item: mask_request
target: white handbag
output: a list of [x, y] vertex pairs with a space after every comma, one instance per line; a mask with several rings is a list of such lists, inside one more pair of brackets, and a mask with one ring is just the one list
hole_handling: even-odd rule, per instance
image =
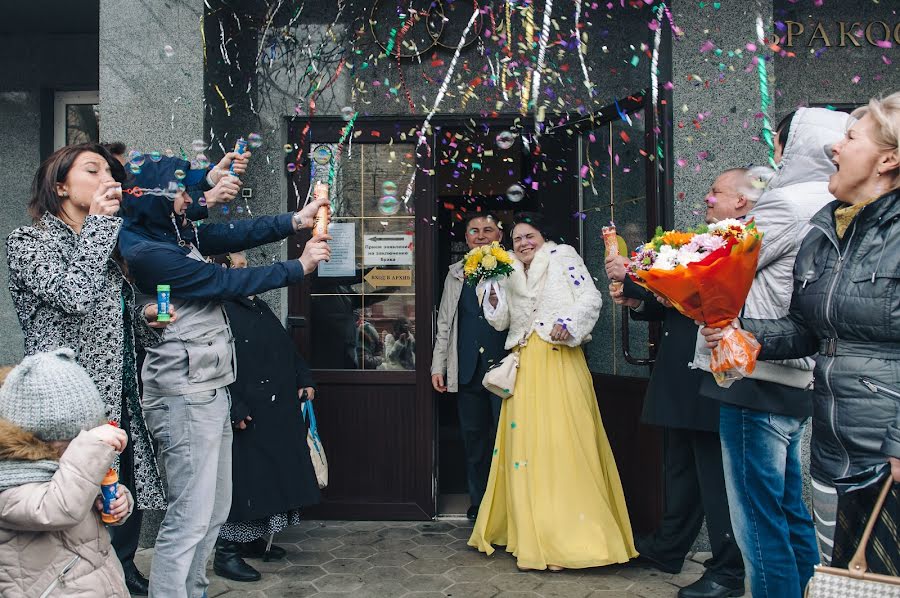
[[317, 423], [311, 399], [303, 402], [302, 412], [307, 421], [308, 429], [307, 442], [318, 485], [321, 490], [328, 485], [328, 465], [326, 457], [317, 429]]
[[[514, 391], [519, 363], [519, 352], [515, 350], [506, 356], [499, 362], [491, 367], [484, 376], [482, 383], [487, 390], [503, 399], [511, 397]], [[546, 276], [542, 282], [538, 297], [538, 301], [542, 295], [546, 281]], [[526, 337], [518, 342], [519, 348], [526, 346]], [[532, 321], [528, 328], [534, 323], [534, 315], [537, 311], [536, 306], [532, 313]], [[483, 299], [487, 302], [487, 292]], [[499, 294], [500, 288], [498, 284], [496, 287]], [[492, 286], [497, 283], [491, 283]]]
[[506, 399], [512, 396], [515, 386], [517, 372], [519, 365], [519, 358], [517, 352], [511, 352], [499, 362], [490, 368], [485, 375], [482, 382], [484, 387], [489, 391], [503, 399]]

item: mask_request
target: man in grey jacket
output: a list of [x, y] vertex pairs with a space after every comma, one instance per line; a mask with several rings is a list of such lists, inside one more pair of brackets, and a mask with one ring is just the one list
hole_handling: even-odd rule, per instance
[[[466, 517], [475, 520], [487, 482], [501, 403], [501, 399], [486, 390], [482, 385], [482, 380], [488, 368], [501, 360], [505, 353], [504, 346], [506, 335], [493, 329], [484, 318], [481, 303], [474, 286], [464, 283], [463, 262], [457, 262], [451, 266], [446, 278], [438, 316], [431, 371], [433, 388], [440, 393], [457, 392], [457, 403], [462, 437], [466, 455], [467, 483], [471, 501]], [[503, 238], [497, 218], [487, 213], [473, 213], [465, 222], [465, 240], [470, 249], [498, 242]]]
[[[727, 491], [735, 538], [743, 553], [754, 598], [779, 597], [800, 598], [819, 558], [813, 524], [802, 497], [801, 442], [808, 419], [812, 413], [812, 358], [806, 358], [777, 362], [758, 362], [753, 374], [725, 389], [718, 387], [710, 376], [705, 376], [699, 392], [720, 401], [720, 431]], [[779, 318], [788, 314], [794, 283], [792, 269], [801, 243], [809, 229], [809, 219], [833, 198], [827, 190], [829, 175], [835, 170], [827, 147], [842, 138], [849, 118], [846, 114], [817, 108], [801, 109], [781, 122], [777, 134], [779, 169], [773, 177], [756, 169], [746, 170], [748, 188], [760, 187], [770, 178], [758, 200], [743, 204], [739, 198], [714, 194], [707, 197], [707, 221], [729, 218], [754, 218], [757, 228], [764, 234], [756, 275], [742, 314], [751, 318]], [[708, 370], [708, 352], [701, 336], [694, 365]]]

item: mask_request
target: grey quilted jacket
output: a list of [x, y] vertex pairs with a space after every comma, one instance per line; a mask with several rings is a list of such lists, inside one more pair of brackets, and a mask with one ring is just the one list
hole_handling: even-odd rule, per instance
[[900, 400], [883, 392], [873, 393], [859, 379], [864, 378], [889, 388], [900, 388], [900, 224], [900, 192], [893, 191], [863, 208], [840, 241], [835, 230], [834, 211], [843, 204], [836, 201], [827, 205], [812, 218], [812, 230], [803, 241], [794, 266], [794, 288], [789, 316], [776, 320], [742, 319], [742, 325], [756, 336], [762, 345], [761, 359], [787, 359], [816, 354], [811, 474], [822, 482], [855, 473], [874, 464], [882, 463], [890, 456], [900, 458]]

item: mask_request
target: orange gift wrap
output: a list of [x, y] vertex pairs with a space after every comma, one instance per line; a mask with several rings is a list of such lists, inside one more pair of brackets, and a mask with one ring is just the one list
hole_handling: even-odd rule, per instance
[[763, 235], [757, 231], [750, 220], [742, 239], [730, 238], [725, 246], [709, 253], [700, 261], [678, 266], [670, 270], [654, 268], [634, 271], [630, 274], [634, 281], [655, 294], [665, 298], [684, 316], [717, 328], [727, 328], [724, 338], [712, 352], [710, 363], [711, 369], [719, 385], [728, 386], [735, 380], [752, 373], [761, 347], [751, 333], [730, 326], [732, 322], [740, 313], [754, 279]]

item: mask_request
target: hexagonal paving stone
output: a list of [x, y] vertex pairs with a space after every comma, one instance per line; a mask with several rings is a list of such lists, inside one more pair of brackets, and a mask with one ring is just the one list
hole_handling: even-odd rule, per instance
[[356, 545], [351, 544], [349, 545], [343, 545], [331, 550], [332, 555], [337, 558], [366, 558], [373, 555], [378, 551], [371, 545], [362, 544]]
[[487, 566], [499, 573], [514, 573], [519, 572], [515, 558], [504, 552], [497, 552], [487, 559], [490, 561]]
[[308, 530], [307, 533], [308, 537], [313, 538], [336, 538], [344, 536], [348, 534], [348, 530], [342, 527], [323, 526]]
[[581, 582], [590, 587], [595, 591], [615, 591], [626, 592], [634, 585], [633, 581], [619, 575], [618, 569], [596, 568], [598, 569], [585, 570], [580, 580]]
[[308, 552], [325, 552], [338, 549], [344, 545], [339, 538], [307, 538], [295, 544], [300, 550]]
[[420, 559], [436, 559], [445, 558], [455, 553], [454, 550], [445, 546], [436, 546], [428, 545], [426, 546], [420, 546], [408, 551], [412, 555]]
[[403, 567], [412, 574], [442, 574], [455, 567], [444, 559], [417, 559]]
[[544, 583], [536, 589], [537, 593], [546, 598], [585, 598], [593, 589], [589, 586], [579, 581], [567, 581], [556, 583]]
[[383, 598], [404, 596], [408, 591], [402, 585], [396, 582], [379, 582], [381, 583], [366, 584], [360, 589], [352, 593], [352, 598]]
[[322, 592], [352, 592], [361, 588], [363, 584], [360, 576], [351, 574], [328, 574], [312, 583]]
[[365, 584], [391, 582], [400, 582], [411, 575], [408, 571], [399, 566], [376, 566], [360, 574]]
[[423, 533], [417, 536], [412, 537], [411, 541], [420, 545], [445, 545], [450, 543], [454, 540], [449, 535], [442, 533], [432, 533]]
[[347, 523], [345, 527], [349, 530], [354, 531], [375, 531], [383, 529], [391, 523], [380, 521], [353, 521]]
[[538, 576], [520, 572], [514, 573], [502, 573], [497, 575], [491, 580], [491, 584], [504, 591], [530, 591], [534, 590], [541, 585], [541, 581]]
[[373, 565], [364, 559], [350, 559], [338, 558], [322, 565], [322, 568], [329, 573], [336, 573], [359, 574], [373, 567]]
[[370, 545], [382, 540], [374, 531], [349, 531], [347, 534], [341, 537], [341, 541], [346, 545], [358, 545], [362, 544], [366, 545]]
[[457, 539], [445, 545], [457, 551], [466, 552], [470, 550], [477, 550], [468, 545], [468, 539]]
[[444, 521], [440, 521], [436, 522], [419, 523], [415, 528], [421, 533], [431, 532], [432, 533], [447, 533], [456, 527], [452, 523]]
[[540, 595], [536, 593], [528, 591], [502, 591], [496, 595], [495, 598], [540, 598]]
[[443, 575], [426, 574], [414, 575], [401, 581], [401, 584], [410, 591], [439, 591], [452, 585], [452, 582]]
[[459, 539], [463, 539], [468, 540], [471, 536], [473, 529], [472, 527], [457, 527], [447, 532], [447, 533], [453, 537]]
[[310, 582], [323, 576], [327, 573], [320, 566], [306, 565], [299, 565], [291, 564], [289, 567], [283, 570], [280, 575], [287, 582]]
[[403, 598], [446, 598], [446, 594], [442, 592], [410, 592], [403, 595]]
[[445, 575], [455, 582], [486, 582], [498, 574], [485, 566], [459, 566], [447, 572]]
[[491, 558], [471, 547], [466, 546], [464, 549], [456, 551], [455, 553], [447, 557], [448, 561], [456, 566], [486, 566], [490, 563]]
[[330, 553], [322, 551], [297, 551], [295, 552], [289, 552], [287, 559], [293, 564], [298, 565], [321, 565], [334, 559]]
[[374, 565], [381, 566], [402, 566], [412, 562], [416, 558], [403, 551], [397, 552], [380, 552], [366, 559], [368, 561]]
[[397, 528], [391, 527], [379, 530], [375, 533], [380, 537], [386, 539], [408, 539], [419, 534], [418, 530], [414, 528]]
[[279, 585], [269, 588], [268, 593], [269, 596], [278, 596], [282, 598], [307, 598], [313, 596], [318, 593], [318, 590], [312, 583], [303, 581], [287, 581]]
[[273, 586], [280, 585], [283, 581], [279, 574], [265, 574], [260, 580], [253, 582], [239, 582], [231, 580], [223, 580], [224, 584], [231, 590], [242, 590], [247, 592], [255, 590], [266, 590]]
[[457, 583], [444, 590], [444, 593], [455, 598], [492, 598], [498, 594], [499, 590], [494, 586], [487, 584], [482, 584], [470, 582], [464, 583]]
[[284, 543], [295, 543], [308, 537], [306, 529], [299, 529], [299, 526], [295, 527], [292, 526], [275, 535], [274, 542], [275, 544]]
[[400, 551], [408, 551], [414, 549], [420, 545], [406, 539], [382, 539], [370, 545], [379, 552]]

